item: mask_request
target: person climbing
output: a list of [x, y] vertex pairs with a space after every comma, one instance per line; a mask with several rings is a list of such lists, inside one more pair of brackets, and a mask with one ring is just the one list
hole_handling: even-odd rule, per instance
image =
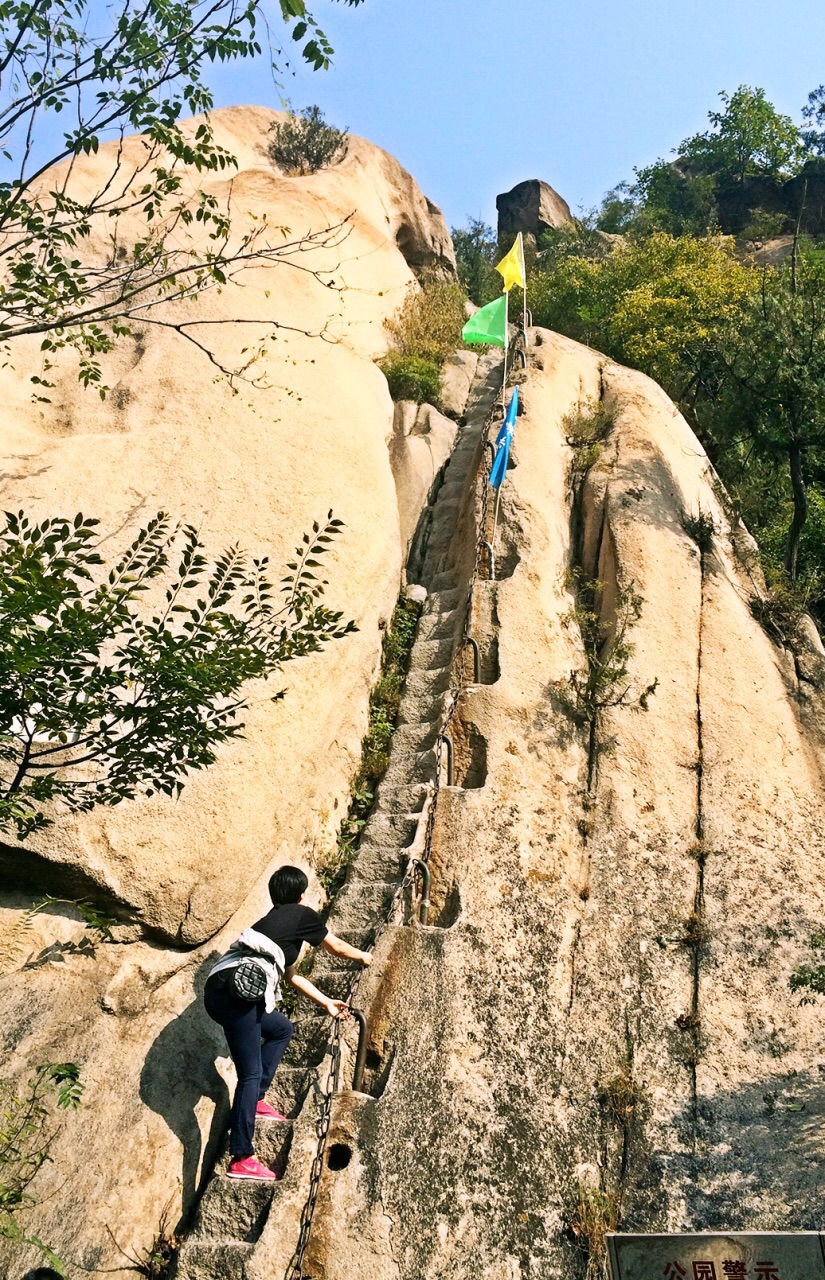
[[272, 909], [252, 927], [245, 930], [213, 967], [204, 986], [204, 1001], [207, 1014], [223, 1028], [238, 1077], [231, 1110], [228, 1177], [271, 1181], [280, 1176], [254, 1158], [253, 1134], [256, 1120], [287, 1120], [265, 1101], [265, 1095], [293, 1034], [292, 1022], [276, 1009], [281, 978], [324, 1009], [335, 1019], [347, 1019], [350, 1009], [345, 1001], [331, 999], [295, 970], [303, 942], [368, 966], [372, 957], [330, 933], [319, 914], [301, 901], [309, 883], [301, 869], [283, 865], [268, 881]]

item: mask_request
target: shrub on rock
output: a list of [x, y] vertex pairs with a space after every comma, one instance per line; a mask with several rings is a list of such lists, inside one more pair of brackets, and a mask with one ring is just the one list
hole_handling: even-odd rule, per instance
[[438, 407], [440, 399], [441, 377], [438, 364], [431, 360], [417, 356], [408, 356], [393, 352], [382, 361], [381, 366], [387, 379], [391, 396], [394, 401], [409, 400], [418, 403], [428, 403]]
[[269, 153], [274, 162], [291, 175], [307, 175], [342, 161], [347, 149], [347, 129], [340, 130], [326, 123], [321, 109], [315, 104], [297, 113], [290, 112], [287, 120], [282, 124], [273, 124]]

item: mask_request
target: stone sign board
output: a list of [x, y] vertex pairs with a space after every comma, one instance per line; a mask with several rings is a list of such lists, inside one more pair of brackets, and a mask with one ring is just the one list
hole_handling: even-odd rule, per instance
[[780, 1233], [733, 1233], [607, 1235], [608, 1249], [613, 1280], [825, 1280], [825, 1235], [817, 1232]]

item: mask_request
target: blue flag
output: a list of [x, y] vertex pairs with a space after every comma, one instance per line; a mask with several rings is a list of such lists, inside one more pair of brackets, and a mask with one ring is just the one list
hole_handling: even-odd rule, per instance
[[490, 474], [490, 484], [495, 489], [499, 489], [505, 478], [508, 465], [510, 447], [518, 411], [519, 396], [517, 386], [513, 391], [505, 419], [496, 439], [496, 450]]

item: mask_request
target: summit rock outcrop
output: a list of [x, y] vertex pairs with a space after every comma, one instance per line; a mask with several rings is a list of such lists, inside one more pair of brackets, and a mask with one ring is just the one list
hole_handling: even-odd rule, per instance
[[573, 217], [567, 202], [547, 183], [538, 179], [528, 179], [518, 184], [509, 191], [496, 196], [496, 205], [498, 216], [498, 240], [508, 239], [521, 232], [535, 244], [545, 230], [572, 225]]

